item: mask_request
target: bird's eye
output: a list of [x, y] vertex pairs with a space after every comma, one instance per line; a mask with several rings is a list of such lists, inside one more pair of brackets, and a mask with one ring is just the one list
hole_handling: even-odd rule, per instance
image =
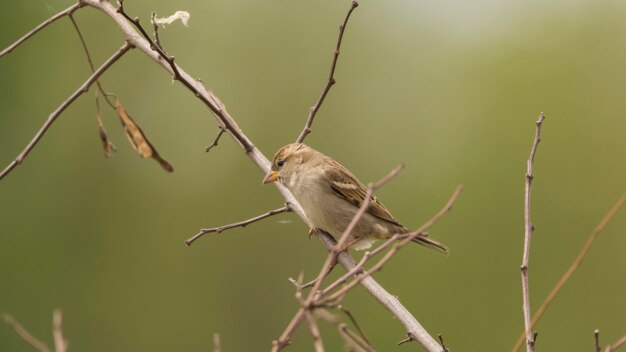
[[278, 167], [282, 167], [284, 165], [285, 161], [283, 160], [278, 160], [276, 163], [276, 164]]

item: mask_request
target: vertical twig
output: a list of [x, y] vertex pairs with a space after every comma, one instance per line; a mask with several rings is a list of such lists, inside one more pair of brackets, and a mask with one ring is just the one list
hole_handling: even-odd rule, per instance
[[594, 338], [595, 348], [595, 352], [601, 352], [601, 349], [599, 337], [599, 331], [597, 328], [594, 332]]
[[[547, 308], [581, 264], [595, 241], [604, 228], [626, 201], [626, 194], [623, 194], [608, 212], [595, 227], [589, 236], [585, 244], [579, 253], [577, 257], [557, 283], [553, 288], [539, 308], [532, 317], [530, 328], [532, 330]], [[524, 340], [525, 332], [523, 332], [518, 339], [512, 351], [515, 352], [520, 348]]]
[[214, 333], [213, 336], [213, 352], [220, 352], [222, 351], [220, 337], [219, 333]]
[[127, 40], [123, 46], [119, 49], [104, 63], [68, 98], [53, 112], [51, 113], [46, 121], [29, 143], [17, 157], [17, 158], [8, 165], [0, 174], [0, 180], [3, 178], [18, 165], [23, 161], [41, 139], [43, 136], [64, 110], [76, 100], [79, 96], [88, 91], [89, 87], [109, 68], [121, 57], [129, 50], [133, 47]]
[[530, 300], [528, 282], [528, 268], [531, 239], [532, 233], [534, 229], [531, 222], [530, 211], [531, 189], [531, 185], [533, 178], [533, 164], [536, 151], [540, 140], [541, 127], [545, 117], [542, 112], [536, 122], [536, 131], [534, 141], [531, 149], [530, 156], [527, 162], [527, 170], [525, 180], [524, 225], [525, 223], [524, 249], [521, 268], [522, 293], [523, 297], [523, 308], [526, 340], [527, 352], [534, 352], [534, 341], [531, 329], [531, 315]]
[[340, 25], [338, 38], [332, 61], [327, 83], [316, 103], [310, 109], [308, 118], [302, 131], [298, 137], [295, 143], [302, 143], [305, 138], [311, 131], [311, 127], [316, 114], [320, 108], [332, 86], [336, 83], [334, 76], [335, 71], [340, 52], [341, 45], [346, 26], [352, 13], [359, 5], [357, 1], [352, 1], [351, 6], [346, 16], [342, 25]]
[[53, 314], [53, 336], [55, 347], [55, 352], [67, 352], [68, 343], [63, 336], [62, 327], [62, 312], [60, 309], [56, 309]]

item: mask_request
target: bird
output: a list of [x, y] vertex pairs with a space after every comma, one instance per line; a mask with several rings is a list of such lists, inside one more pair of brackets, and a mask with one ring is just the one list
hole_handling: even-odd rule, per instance
[[[287, 188], [302, 207], [312, 231], [323, 230], [337, 239], [341, 236], [367, 197], [368, 189], [348, 169], [332, 158], [302, 143], [293, 143], [282, 147], [275, 154], [270, 170], [263, 180], [264, 184], [278, 182]], [[412, 232], [392, 216], [391, 212], [372, 194], [370, 205], [347, 239], [348, 246], [357, 250], [369, 249], [376, 240], [387, 239], [397, 234], [407, 234]], [[418, 234], [412, 241], [445, 254], [448, 254], [448, 247], [425, 234]]]

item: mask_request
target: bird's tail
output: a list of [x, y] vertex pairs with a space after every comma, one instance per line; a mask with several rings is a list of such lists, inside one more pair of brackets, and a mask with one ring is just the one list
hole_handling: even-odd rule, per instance
[[419, 244], [429, 248], [434, 249], [443, 254], [448, 255], [448, 247], [441, 243], [431, 238], [426, 234], [419, 234], [419, 235], [412, 239], [412, 241]]

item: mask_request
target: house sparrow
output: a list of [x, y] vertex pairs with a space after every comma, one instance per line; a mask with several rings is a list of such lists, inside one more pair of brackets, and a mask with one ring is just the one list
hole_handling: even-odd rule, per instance
[[[283, 147], [275, 154], [271, 169], [263, 180], [264, 184], [278, 181], [291, 191], [293, 195], [302, 207], [312, 229], [320, 229], [326, 231], [336, 238], [340, 237], [357, 212], [368, 193], [367, 188], [343, 166], [333, 159], [304, 144], [290, 144]], [[370, 205], [366, 212], [357, 224], [348, 239], [354, 249], [360, 250], [369, 248], [376, 240], [389, 238], [396, 234], [405, 234], [411, 232], [390, 214], [389, 210], [373, 196]], [[448, 251], [447, 247], [425, 235], [419, 235], [412, 240], [427, 247], [432, 248], [444, 253]]]

